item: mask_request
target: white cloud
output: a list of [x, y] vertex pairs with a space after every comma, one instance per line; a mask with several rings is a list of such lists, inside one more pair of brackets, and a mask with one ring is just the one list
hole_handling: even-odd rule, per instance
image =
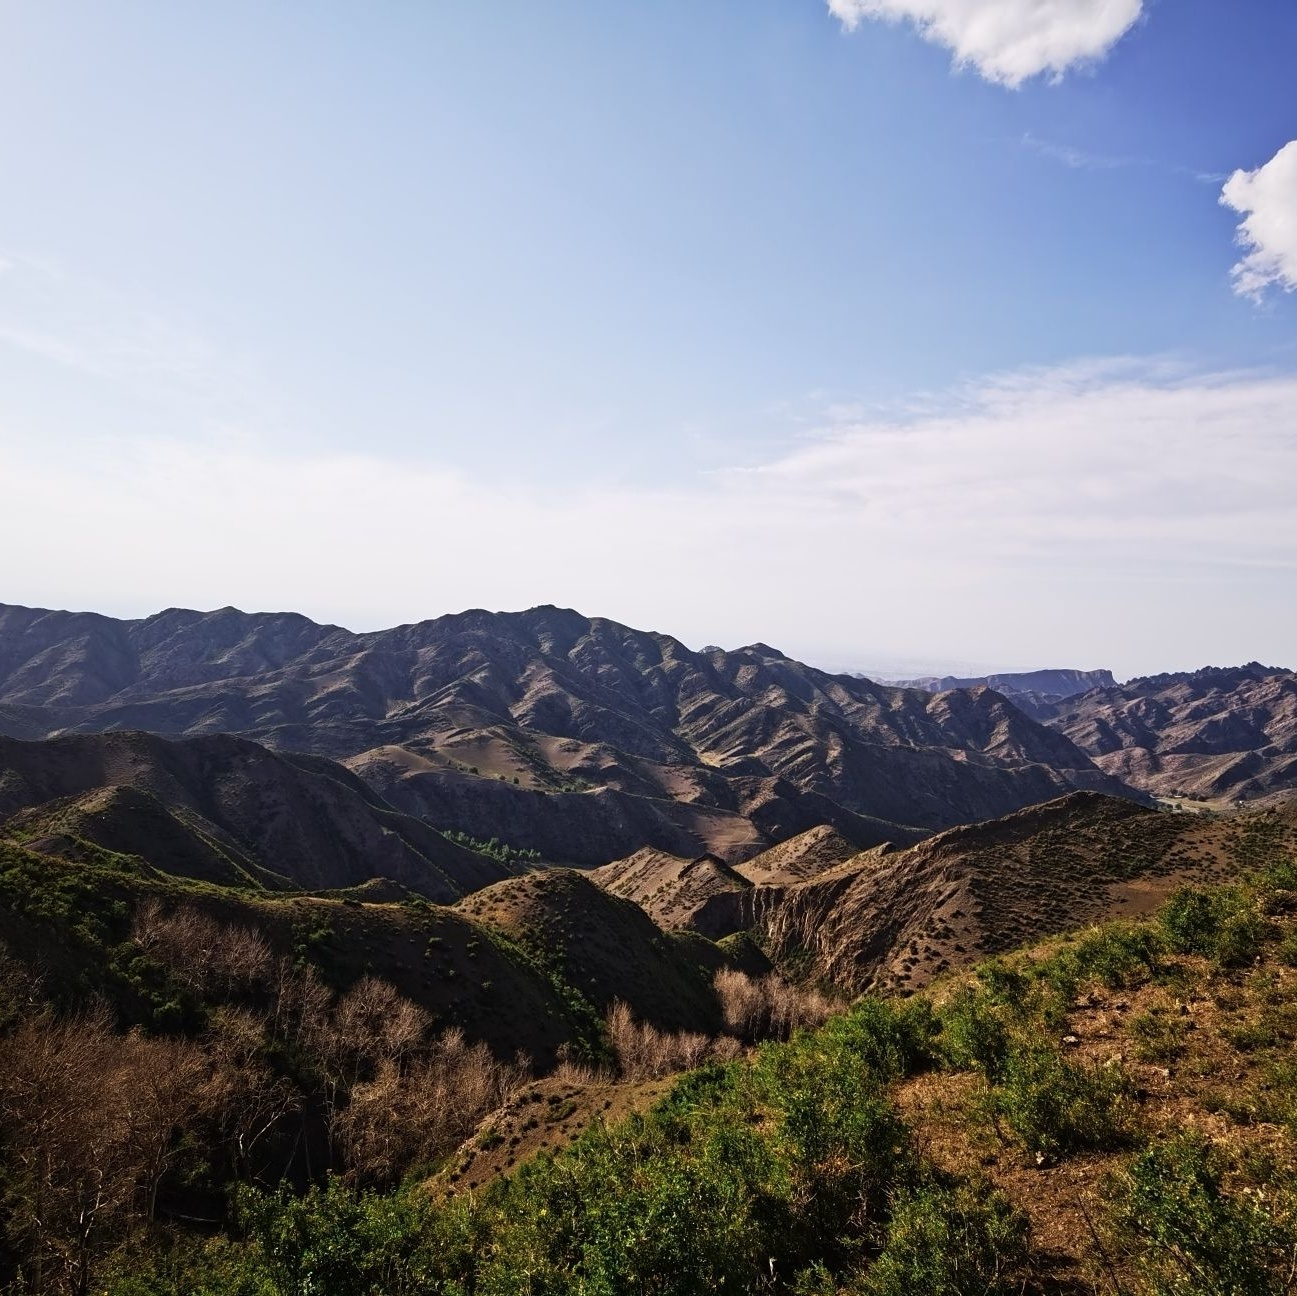
[[1245, 217], [1238, 227], [1238, 240], [1246, 254], [1232, 269], [1235, 292], [1259, 301], [1267, 287], [1278, 286], [1289, 292], [1297, 289], [1297, 139], [1282, 147], [1269, 162], [1252, 171], [1237, 170], [1226, 180], [1220, 202]]
[[1142, 10], [1142, 0], [828, 0], [830, 10], [850, 31], [867, 19], [913, 22], [925, 39], [951, 49], [958, 65], [973, 65], [987, 80], [1013, 87], [1043, 72], [1058, 77], [1072, 67], [1101, 58], [1137, 22]]
[[1016, 665], [1107, 665], [1121, 672], [1290, 655], [1297, 624], [1291, 589], [1297, 570], [1297, 376], [1183, 374], [1169, 365], [1122, 360], [990, 378], [905, 417], [865, 420], [843, 407], [821, 432], [755, 470], [731, 471], [666, 490], [629, 490], [573, 480], [565, 491], [509, 488], [431, 464], [321, 451], [293, 456], [232, 438], [104, 440], [68, 457], [55, 445], [1, 426], [0, 598], [138, 614], [171, 604], [293, 609], [365, 629], [473, 606], [516, 608], [550, 601], [681, 635], [688, 643], [769, 641], [797, 655], [844, 661], [879, 655], [943, 655]]

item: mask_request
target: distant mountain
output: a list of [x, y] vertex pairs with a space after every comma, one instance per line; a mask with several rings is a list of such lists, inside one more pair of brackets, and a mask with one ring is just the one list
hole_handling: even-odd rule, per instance
[[1254, 663], [1232, 668], [1209, 667], [1192, 672], [1151, 676], [1092, 691], [1042, 710], [1041, 717], [1089, 753], [1100, 767], [1135, 786], [1160, 795], [1180, 794], [1208, 800], [1267, 797], [1297, 789], [1297, 672]]
[[1122, 793], [1125, 786], [1100, 770], [1066, 736], [1038, 724], [994, 690], [983, 687], [934, 695], [816, 671], [764, 645], [695, 653], [673, 638], [547, 606], [513, 614], [474, 611], [359, 635], [296, 615], [172, 610], [138, 621], [0, 605], [0, 730], [24, 739], [132, 728], [180, 738], [233, 732], [273, 748], [344, 760], [391, 804], [434, 825], [541, 851], [550, 862], [598, 864], [649, 846], [687, 857], [709, 853], [733, 863], [824, 823], [858, 846], [909, 840], [958, 823], [991, 817], [1083, 787]]
[[1034, 716], [1042, 708], [1096, 688], [1116, 687], [1116, 681], [1109, 670], [1044, 669], [1030, 672], [1000, 673], [979, 677], [929, 676], [893, 682], [898, 686], [916, 688], [933, 693], [989, 686]]
[[509, 876], [510, 870], [496, 860], [452, 842], [418, 819], [399, 813], [347, 769], [320, 757], [276, 753], [228, 734], [174, 741], [139, 732], [117, 732], [29, 742], [0, 738], [0, 837], [46, 854], [101, 861], [104, 856], [129, 856], [166, 874], [223, 885], [308, 890], [346, 889], [379, 878], [391, 879], [410, 892], [445, 903]]

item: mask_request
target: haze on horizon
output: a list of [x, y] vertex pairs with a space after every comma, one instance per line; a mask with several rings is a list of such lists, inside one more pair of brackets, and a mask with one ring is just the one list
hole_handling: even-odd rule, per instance
[[1209, 0], [727, 0], [634, 7], [577, 3], [165, 6], [154, 1], [20, 0], [0, 16], [0, 601], [140, 616], [171, 606], [288, 610], [366, 630], [472, 607], [513, 610], [548, 602], [675, 635], [691, 645], [763, 642], [827, 668], [914, 670], [1108, 667], [1120, 676], [1252, 660], [1297, 666], [1297, 126], [1291, 89], [1297, 10], [1283, 0], [1258, 0], [1246, 16]]

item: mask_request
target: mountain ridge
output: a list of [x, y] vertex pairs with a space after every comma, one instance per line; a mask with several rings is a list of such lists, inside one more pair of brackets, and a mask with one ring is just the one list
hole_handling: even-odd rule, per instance
[[1065, 736], [1037, 723], [992, 689], [929, 695], [817, 671], [764, 644], [695, 653], [674, 637], [547, 605], [514, 614], [475, 609], [360, 635], [297, 614], [172, 609], [134, 621], [0, 605], [0, 728], [25, 739], [129, 728], [180, 738], [231, 732], [271, 747], [345, 761], [401, 809], [478, 838], [500, 837], [499, 821], [517, 822], [516, 847], [528, 847], [551, 815], [538, 796], [605, 794], [616, 801], [627, 827], [594, 854], [580, 845], [594, 818], [571, 804], [572, 822], [544, 851], [556, 863], [600, 864], [651, 845], [685, 855], [713, 852], [732, 862], [825, 822], [861, 847], [916, 838], [959, 822], [990, 818], [1080, 787], [1129, 794]]
[[1039, 717], [1083, 748], [1100, 767], [1152, 793], [1164, 796], [1185, 796], [1215, 802], [1267, 799], [1297, 790], [1297, 672], [1252, 662], [1236, 667], [1213, 667], [1141, 677], [1114, 688], [1094, 690], [1049, 707]]

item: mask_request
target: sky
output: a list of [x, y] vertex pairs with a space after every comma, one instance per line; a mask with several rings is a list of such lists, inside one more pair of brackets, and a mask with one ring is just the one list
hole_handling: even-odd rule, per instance
[[476, 607], [570, 606], [702, 645], [765, 642], [816, 665], [897, 674], [946, 669], [1110, 668], [1120, 676], [1252, 660], [1297, 667], [1297, 5], [1276, 0], [656, 0], [652, 5], [566, 0], [257, 0], [11, 0], [0, 20], [0, 601], [140, 616], [170, 606], [294, 610], [359, 631]]

